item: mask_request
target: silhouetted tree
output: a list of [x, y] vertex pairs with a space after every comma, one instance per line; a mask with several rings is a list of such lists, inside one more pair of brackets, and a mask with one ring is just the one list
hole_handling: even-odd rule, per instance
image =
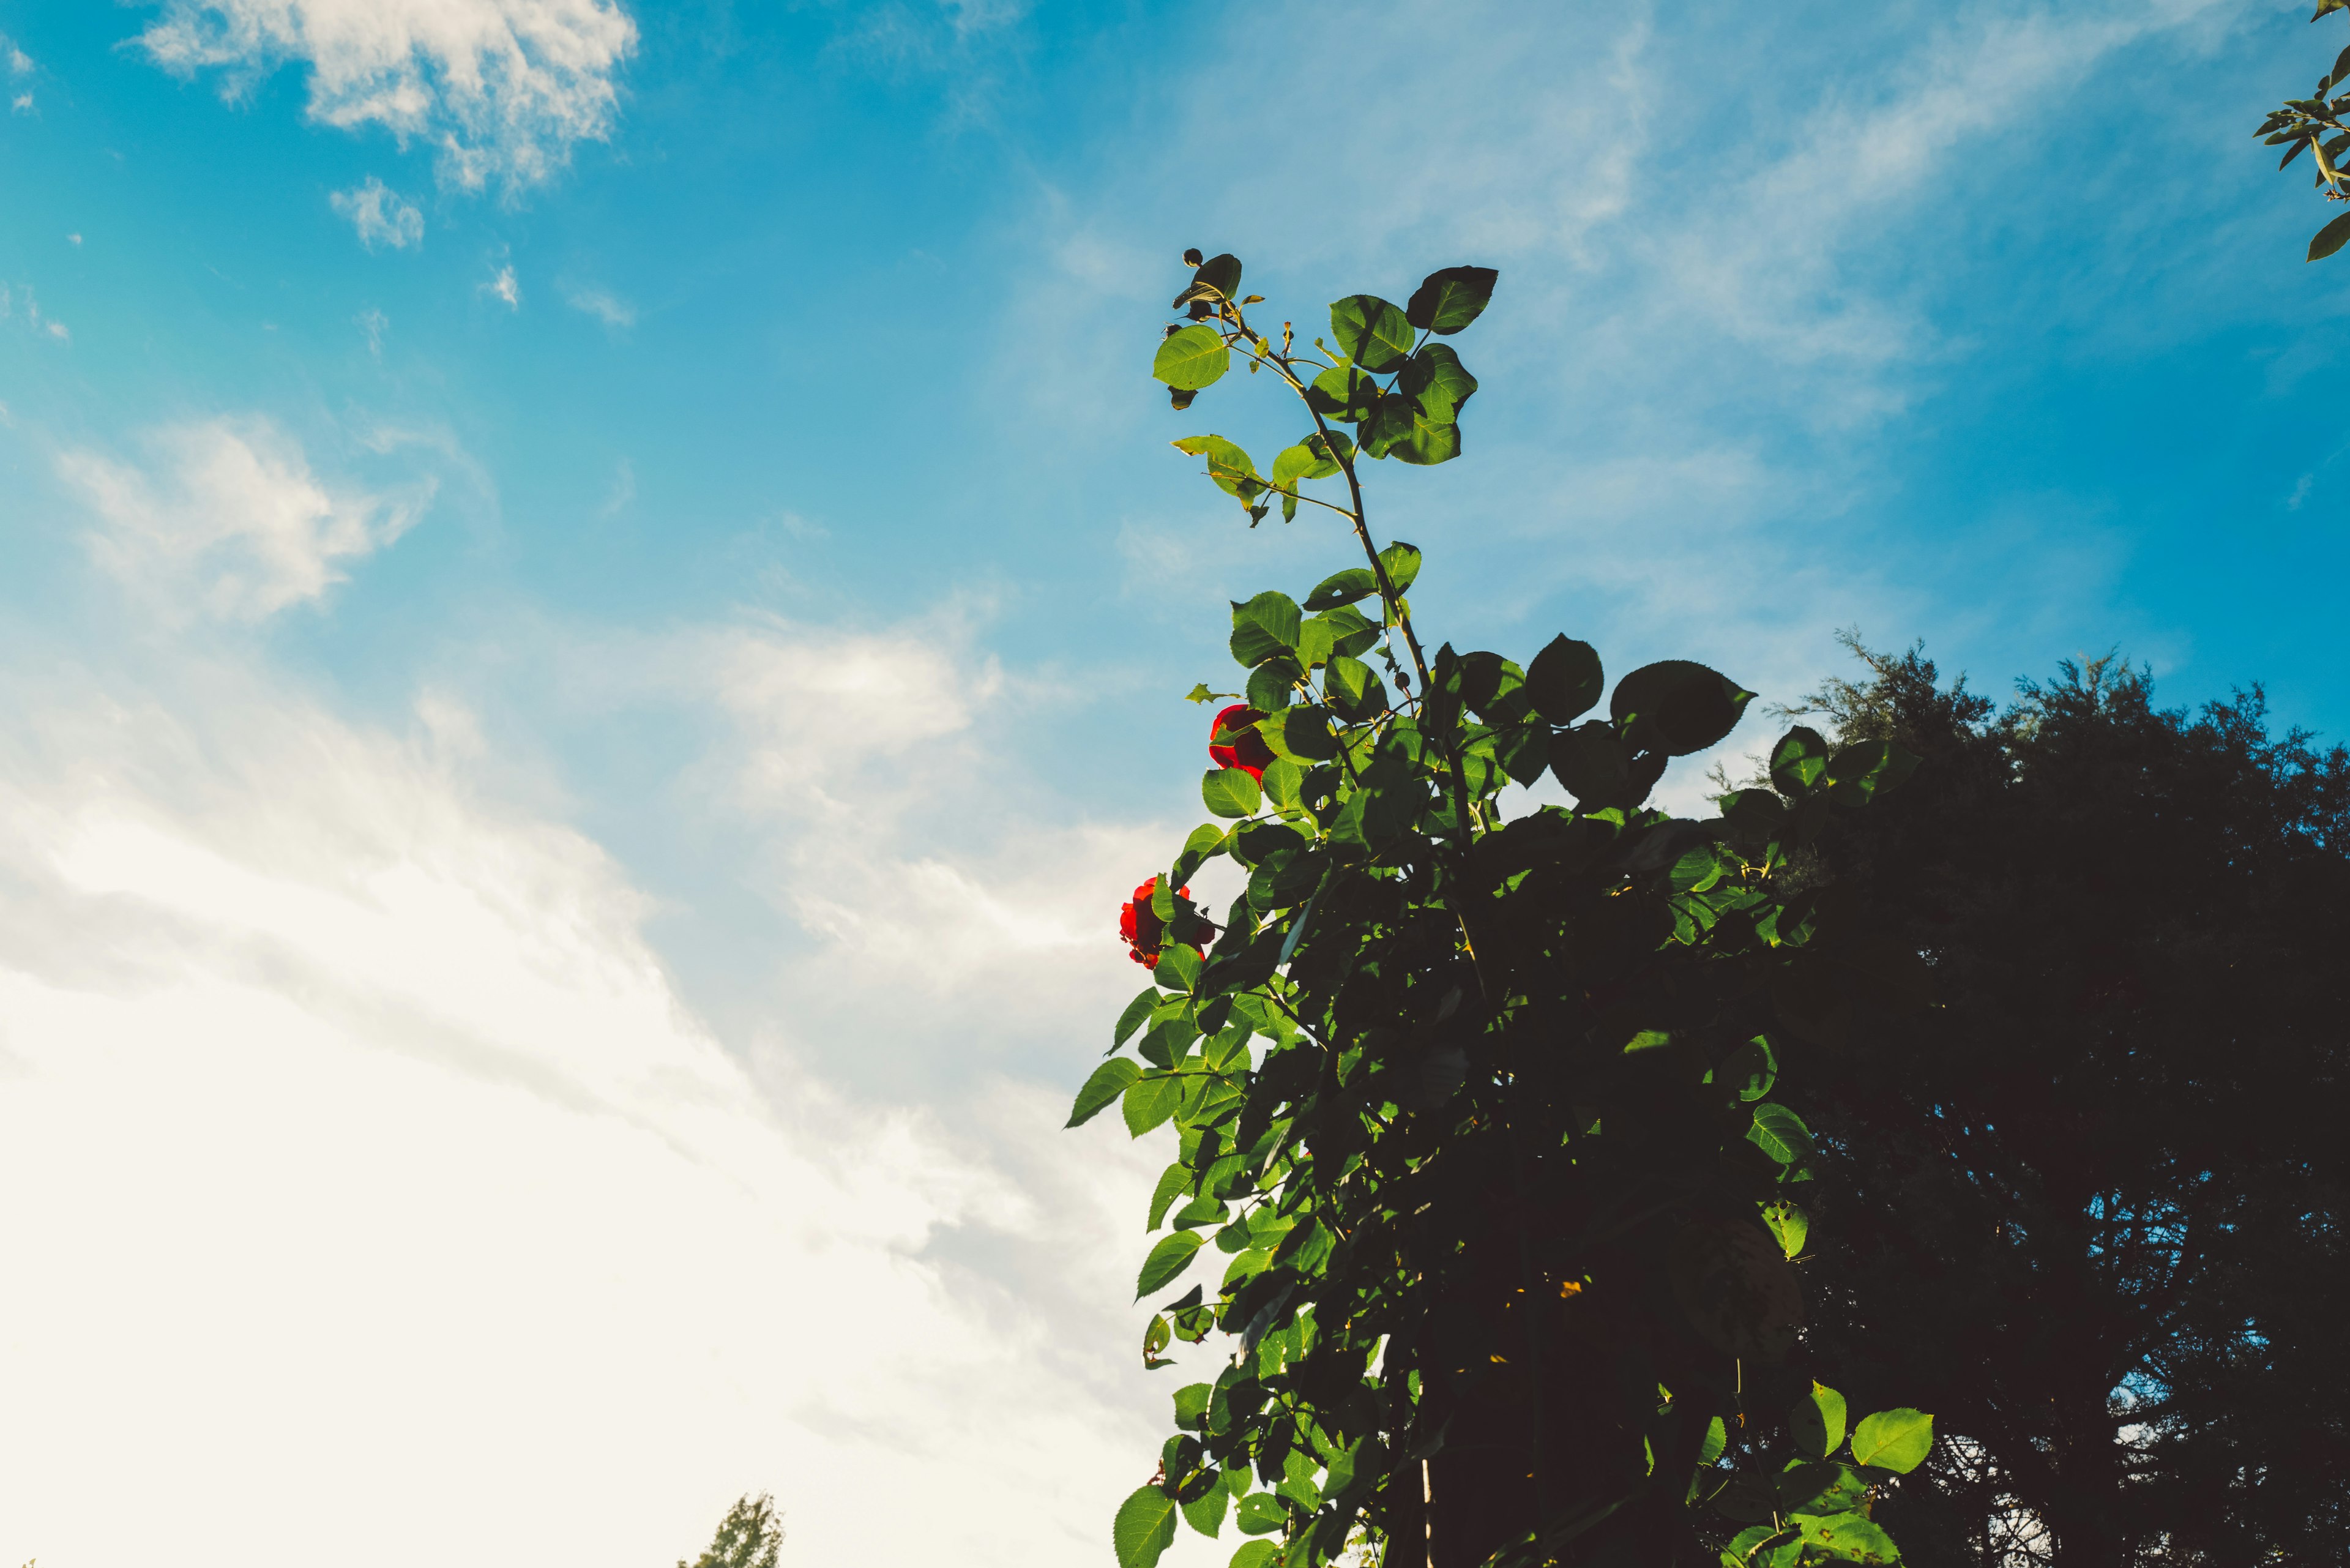
[[1813, 703], [1848, 739], [1891, 739], [1925, 758], [1908, 787], [1824, 834], [1807, 873], [1873, 929], [1929, 962], [1936, 1006], [1898, 1028], [1844, 1041], [1839, 1073], [1815, 1075], [1807, 1112], [1825, 1145], [1811, 1343], [1825, 1373], [1861, 1402], [1892, 1392], [1936, 1411], [1950, 1440], [1885, 1510], [1916, 1565], [2042, 1562], [2085, 1564], [2350, 1563], [2350, 1356], [2339, 1327], [2350, 1288], [2350, 754], [2270, 733], [2259, 688], [2195, 713], [2156, 708], [2149, 677], [2112, 659], [2066, 665], [2002, 713], [1919, 656], [1874, 654], [1853, 642], [1868, 677], [1830, 685]]

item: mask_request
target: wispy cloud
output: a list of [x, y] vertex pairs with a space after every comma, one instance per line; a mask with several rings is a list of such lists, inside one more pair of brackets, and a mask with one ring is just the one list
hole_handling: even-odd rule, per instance
[[610, 327], [622, 328], [633, 326], [637, 318], [635, 307], [608, 290], [594, 286], [577, 286], [566, 288], [565, 300], [575, 309], [596, 317]]
[[361, 184], [349, 190], [331, 192], [328, 199], [334, 210], [352, 223], [362, 244], [371, 251], [384, 245], [397, 250], [421, 244], [426, 225], [421, 211], [372, 175]]
[[437, 146], [442, 180], [472, 191], [495, 180], [513, 191], [543, 181], [567, 163], [577, 141], [608, 138], [618, 112], [617, 74], [638, 43], [635, 23], [615, 0], [166, 0], [163, 13], [138, 40], [158, 64], [181, 75], [220, 68], [224, 97], [243, 97], [259, 78], [289, 59], [309, 66], [311, 118], [346, 130], [372, 123]]
[[20, 77], [31, 75], [36, 68], [35, 61], [12, 39], [4, 34], [0, 34], [0, 58], [4, 58], [10, 75]]
[[354, 324], [359, 327], [366, 338], [370, 357], [380, 358], [384, 337], [390, 327], [389, 317], [380, 309], [371, 307], [354, 318]]
[[69, 340], [71, 335], [65, 324], [45, 315], [38, 303], [35, 288], [29, 284], [13, 286], [0, 283], [0, 325], [20, 323], [29, 331], [61, 341]]
[[521, 293], [515, 267], [510, 263], [501, 265], [489, 280], [480, 286], [480, 290], [501, 301], [512, 310], [518, 310], [521, 300]]
[[88, 541], [96, 559], [119, 579], [153, 598], [167, 616], [182, 617], [192, 611], [224, 620], [256, 622], [295, 605], [317, 600], [345, 576], [344, 566], [390, 545], [423, 514], [436, 486], [428, 479], [391, 493], [329, 484], [315, 475], [298, 445], [265, 419], [246, 418], [166, 427], [145, 437], [146, 463], [126, 463], [88, 450], [68, 451], [59, 458], [59, 472], [98, 519]]

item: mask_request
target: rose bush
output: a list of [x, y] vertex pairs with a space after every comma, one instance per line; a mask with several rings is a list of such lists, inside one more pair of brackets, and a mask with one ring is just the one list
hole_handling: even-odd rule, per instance
[[[1645, 804], [1672, 758], [1705, 752], [1731, 733], [1754, 695], [1703, 664], [1665, 659], [1607, 682], [1595, 648], [1559, 635], [1523, 664], [1491, 651], [1423, 650], [1407, 597], [1424, 564], [1417, 547], [1373, 540], [1362, 492], [1363, 458], [1432, 466], [1461, 453], [1461, 414], [1478, 385], [1448, 342], [1485, 310], [1497, 274], [1460, 266], [1431, 274], [1402, 306], [1363, 294], [1332, 305], [1330, 341], [1252, 328], [1237, 258], [1196, 254], [1153, 366], [1180, 411], [1240, 358], [1299, 397], [1313, 426], [1262, 472], [1237, 442], [1209, 433], [1175, 441], [1255, 523], [1309, 505], [1343, 520], [1361, 555], [1298, 599], [1274, 589], [1232, 606], [1230, 644], [1247, 700], [1215, 715], [1201, 799], [1212, 817], [1129, 902], [1120, 929], [1153, 981], [1127, 1006], [1069, 1117], [1076, 1127], [1115, 1104], [1135, 1137], [1173, 1123], [1177, 1155], [1153, 1189], [1137, 1299], [1174, 1289], [1202, 1260], [1223, 1259], [1150, 1318], [1141, 1350], [1152, 1370], [1221, 1330], [1229, 1354], [1178, 1390], [1156, 1473], [1118, 1508], [1111, 1534], [1120, 1568], [1153, 1568], [1181, 1520], [1211, 1537], [1230, 1522], [1245, 1537], [1232, 1568], [1320, 1568], [1351, 1549], [1388, 1568], [1727, 1563], [1734, 1568], [1898, 1560], [1870, 1512], [1875, 1496], [1928, 1453], [1931, 1417], [1901, 1408], [1846, 1425], [1845, 1401], [1799, 1371], [1812, 1135], [1774, 1089], [1783, 1076], [1859, 1048], [1914, 1002], [1918, 961], [1839, 928], [1835, 890], [1803, 886], [1794, 868], [1826, 818], [1899, 783], [1914, 760], [1884, 742], [1836, 748], [1793, 728], [1769, 752], [1769, 784], [1720, 795], [1716, 816], [1685, 820]], [[1246, 874], [1211, 955], [1187, 883], [1219, 855]], [[1550, 777], [1574, 805], [1504, 794]]]

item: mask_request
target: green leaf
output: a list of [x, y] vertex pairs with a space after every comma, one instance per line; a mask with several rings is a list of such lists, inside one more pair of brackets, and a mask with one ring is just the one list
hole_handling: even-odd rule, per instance
[[1281, 1530], [1286, 1522], [1286, 1511], [1276, 1494], [1257, 1491], [1241, 1499], [1235, 1518], [1236, 1526], [1245, 1534], [1260, 1535]]
[[1420, 413], [1434, 423], [1453, 423], [1479, 384], [1447, 344], [1428, 344], [1413, 354], [1404, 366], [1398, 382], [1399, 390], [1415, 402]]
[[1305, 771], [1297, 763], [1288, 758], [1276, 756], [1275, 760], [1265, 767], [1262, 781], [1263, 791], [1279, 810], [1294, 810], [1299, 804], [1299, 790]]
[[1191, 1173], [1189, 1167], [1179, 1161], [1167, 1168], [1156, 1183], [1150, 1202], [1149, 1220], [1145, 1231], [1154, 1231], [1160, 1228], [1168, 1210], [1177, 1197], [1184, 1193], [1191, 1184]]
[[1407, 593], [1417, 579], [1422, 562], [1421, 552], [1415, 546], [1398, 540], [1379, 552], [1378, 557], [1387, 573], [1389, 587], [1398, 597]]
[[1428, 466], [1448, 462], [1460, 455], [1461, 449], [1461, 431], [1457, 423], [1434, 421], [1416, 413], [1411, 427], [1403, 438], [1388, 446], [1388, 453], [1402, 462], [1415, 465]]
[[[1231, 1561], [1229, 1568], [1269, 1568], [1277, 1555], [1277, 1549], [1274, 1542], [1259, 1540], [1246, 1542], [1236, 1552]], [[1235, 1473], [1245, 1474], [1244, 1469], [1236, 1469]]]
[[1770, 771], [1773, 783], [1781, 794], [1794, 797], [1804, 796], [1826, 772], [1829, 756], [1828, 745], [1818, 732], [1804, 725], [1792, 727], [1771, 753]]
[[1721, 1561], [1724, 1568], [1752, 1568], [1750, 1554], [1758, 1547], [1773, 1537], [1776, 1532], [1770, 1524], [1757, 1524], [1739, 1532], [1721, 1553]]
[[1386, 375], [1400, 366], [1411, 351], [1417, 334], [1403, 311], [1386, 300], [1370, 295], [1357, 295], [1331, 304], [1330, 314], [1334, 334], [1343, 352], [1358, 367], [1374, 376]]
[[1794, 1165], [1808, 1159], [1815, 1150], [1810, 1133], [1796, 1113], [1782, 1104], [1767, 1103], [1757, 1106], [1748, 1138], [1781, 1165]]
[[1184, 1519], [1195, 1532], [1211, 1538], [1218, 1536], [1230, 1499], [1228, 1489], [1220, 1483], [1210, 1486], [1197, 1496], [1180, 1504]]
[[[1236, 603], [1231, 607], [1235, 632], [1249, 627], [1262, 632], [1271, 641], [1274, 650], [1294, 650], [1298, 643], [1302, 616], [1297, 605], [1285, 595], [1270, 589], [1243, 603]], [[1252, 665], [1262, 661], [1262, 657], [1246, 661]]]
[[[1778, 1241], [1786, 1257], [1792, 1261], [1799, 1256], [1808, 1234], [1808, 1217], [1804, 1210], [1794, 1203], [1783, 1200], [1762, 1208], [1761, 1213], [1765, 1225]], [[1841, 1416], [1839, 1416], [1837, 1431], [1841, 1434]]]
[[1698, 1462], [1701, 1467], [1713, 1465], [1727, 1448], [1727, 1428], [1722, 1417], [1716, 1416], [1711, 1418], [1706, 1434], [1701, 1441]]
[[1122, 1045], [1149, 1017], [1162, 997], [1156, 987], [1147, 987], [1128, 1003], [1118, 1018], [1114, 1033], [1113, 1051]]
[[1243, 264], [1231, 254], [1221, 254], [1198, 265], [1191, 284], [1174, 298], [1170, 308], [1182, 309], [1194, 301], [1203, 299], [1214, 303], [1238, 299]]
[[1364, 661], [1347, 656], [1334, 656], [1325, 667], [1324, 693], [1333, 707], [1348, 719], [1360, 720], [1385, 710], [1388, 704], [1385, 687], [1376, 673]]
[[1525, 670], [1523, 689], [1536, 712], [1551, 725], [1565, 726], [1593, 706], [1606, 689], [1600, 658], [1592, 645], [1559, 635], [1537, 653]]
[[1196, 982], [1201, 963], [1199, 949], [1185, 943], [1166, 946], [1153, 971], [1154, 980], [1165, 989], [1188, 992]]
[[1634, 670], [1618, 682], [1610, 702], [1611, 717], [1618, 726], [1631, 725], [1627, 737], [1637, 748], [1682, 756], [1713, 745], [1731, 732], [1753, 695], [1708, 667], [1690, 660], [1661, 660]]
[[1077, 1095], [1066, 1127], [1070, 1128], [1084, 1125], [1111, 1103], [1118, 1099], [1140, 1075], [1141, 1070], [1133, 1061], [1120, 1057], [1103, 1063], [1094, 1071]]
[[1740, 1100], [1750, 1103], [1765, 1097], [1775, 1080], [1775, 1055], [1767, 1036], [1759, 1035], [1734, 1049], [1713, 1074], [1713, 1083], [1735, 1093]]
[[1176, 1215], [1173, 1223], [1178, 1230], [1197, 1230], [1211, 1225], [1220, 1225], [1227, 1216], [1226, 1205], [1212, 1196], [1204, 1194], [1191, 1202]]
[[1810, 1459], [1824, 1459], [1835, 1452], [1845, 1439], [1847, 1416], [1846, 1403], [1840, 1393], [1814, 1381], [1808, 1395], [1794, 1407], [1790, 1414], [1790, 1428], [1799, 1452]]
[[1176, 1500], [1154, 1485], [1146, 1485], [1132, 1493], [1118, 1509], [1113, 1525], [1113, 1545], [1119, 1568], [1153, 1568], [1175, 1535]]
[[1213, 1386], [1207, 1383], [1196, 1383], [1178, 1389], [1173, 1393], [1174, 1423], [1178, 1428], [1197, 1428], [1203, 1421], [1213, 1393]]
[[1891, 1540], [1881, 1528], [1861, 1514], [1849, 1512], [1821, 1517], [1801, 1516], [1797, 1521], [1806, 1545], [1835, 1561], [1886, 1565], [1899, 1563], [1900, 1558]]
[[1180, 1103], [1181, 1083], [1171, 1075], [1139, 1075], [1124, 1092], [1122, 1114], [1131, 1136], [1138, 1138], [1170, 1118]]
[[1170, 1234], [1151, 1249], [1139, 1274], [1136, 1293], [1137, 1300], [1161, 1288], [1178, 1277], [1187, 1269], [1205, 1238], [1197, 1231], [1182, 1231]]
[[1852, 1454], [1859, 1464], [1907, 1474], [1925, 1459], [1932, 1444], [1932, 1416], [1911, 1408], [1903, 1407], [1877, 1413], [1863, 1419], [1853, 1433]]
[[1337, 366], [1318, 375], [1307, 388], [1305, 400], [1309, 408], [1326, 420], [1357, 424], [1369, 417], [1378, 396], [1378, 383], [1352, 365]]
[[1497, 269], [1471, 266], [1453, 266], [1430, 274], [1410, 297], [1407, 306], [1408, 323], [1414, 327], [1449, 337], [1473, 322], [1489, 303], [1498, 278]]
[[1356, 603], [1377, 593], [1378, 589], [1376, 576], [1367, 568], [1349, 568], [1332, 575], [1322, 581], [1303, 603], [1306, 611], [1324, 611]]
[[1154, 358], [1152, 376], [1179, 391], [1197, 391], [1219, 380], [1229, 369], [1230, 351], [1219, 331], [1204, 324], [1193, 324], [1163, 339]]
[[1208, 769], [1202, 778], [1202, 798], [1211, 814], [1228, 818], [1245, 817], [1254, 813], [1263, 802], [1259, 782], [1242, 768]]
[[1187, 884], [1194, 872], [1208, 860], [1226, 850], [1228, 836], [1226, 832], [1211, 825], [1203, 825], [1190, 835], [1177, 858], [1168, 879], [1170, 885], [1180, 887]]
[[1866, 1503], [1869, 1489], [1867, 1481], [1851, 1466], [1839, 1463], [1810, 1463], [1796, 1461], [1780, 1476], [1777, 1486], [1783, 1511], [1798, 1515], [1836, 1515], [1858, 1510]]
[[1220, 488], [1247, 503], [1265, 487], [1250, 457], [1242, 448], [1222, 436], [1211, 434], [1182, 438], [1171, 442], [1178, 450], [1205, 458], [1209, 478]]

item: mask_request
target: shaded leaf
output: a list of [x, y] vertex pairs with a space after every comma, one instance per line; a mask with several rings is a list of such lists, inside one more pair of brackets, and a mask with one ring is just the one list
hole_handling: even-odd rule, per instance
[[1359, 294], [1331, 304], [1330, 316], [1334, 335], [1342, 351], [1362, 369], [1375, 376], [1388, 374], [1402, 364], [1410, 352], [1417, 335], [1403, 311], [1383, 298]]
[[1753, 695], [1709, 667], [1690, 660], [1660, 660], [1630, 672], [1618, 682], [1610, 702], [1611, 716], [1619, 726], [1630, 725], [1627, 738], [1638, 749], [1681, 756], [1711, 746], [1730, 733]]
[[1367, 568], [1349, 568], [1332, 575], [1316, 587], [1305, 601], [1303, 607], [1309, 611], [1326, 610], [1357, 602], [1378, 593], [1378, 584], [1374, 574]]
[[1800, 1450], [1811, 1458], [1823, 1459], [1835, 1452], [1845, 1439], [1847, 1417], [1846, 1402], [1839, 1392], [1814, 1381], [1808, 1395], [1794, 1407], [1791, 1414], [1791, 1429]]
[[1357, 424], [1368, 418], [1379, 396], [1377, 382], [1352, 365], [1342, 365], [1322, 372], [1308, 386], [1305, 398], [1308, 407], [1326, 420]]
[[1563, 726], [1572, 722], [1598, 701], [1605, 688], [1603, 667], [1596, 649], [1589, 644], [1560, 635], [1544, 647], [1526, 667], [1523, 687], [1535, 711], [1551, 725]]
[[1476, 319], [1490, 301], [1498, 278], [1497, 269], [1473, 266], [1453, 266], [1430, 274], [1409, 298], [1406, 313], [1409, 326], [1446, 336], [1459, 332]]

